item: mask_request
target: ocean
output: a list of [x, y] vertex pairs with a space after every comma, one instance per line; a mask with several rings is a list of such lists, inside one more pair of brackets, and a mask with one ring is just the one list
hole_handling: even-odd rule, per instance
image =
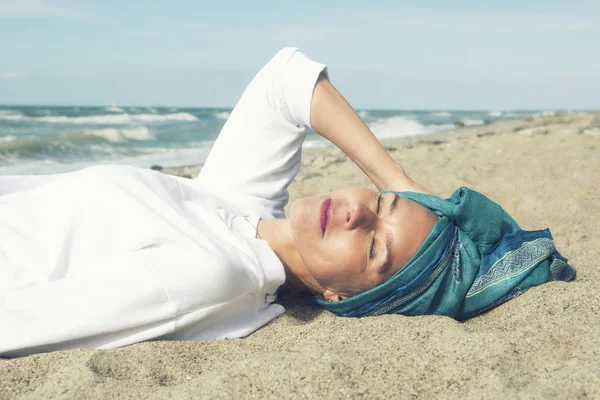
[[[0, 106], [0, 175], [45, 174], [72, 171], [91, 165], [112, 163], [148, 167], [155, 165], [172, 166], [203, 163], [232, 109], [152, 107], [55, 107], [33, 106]], [[520, 117], [526, 114], [543, 113], [538, 110], [503, 111], [493, 110], [482, 111], [404, 110], [358, 110], [360, 115], [379, 139], [421, 134], [451, 129], [458, 125], [478, 125], [486, 122]], [[330, 144], [314, 132], [310, 132], [305, 143], [305, 147], [325, 146]]]

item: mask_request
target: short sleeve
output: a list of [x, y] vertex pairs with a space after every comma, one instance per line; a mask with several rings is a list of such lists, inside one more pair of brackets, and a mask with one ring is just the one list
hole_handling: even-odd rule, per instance
[[238, 204], [262, 217], [284, 217], [283, 209], [289, 198], [287, 188], [299, 170], [301, 162], [301, 150], [310, 122], [310, 110], [314, 87], [321, 73], [327, 73], [325, 65], [312, 61], [296, 48], [286, 48], [279, 51], [258, 73], [242, 95], [221, 132], [197, 180], [232, 194]]

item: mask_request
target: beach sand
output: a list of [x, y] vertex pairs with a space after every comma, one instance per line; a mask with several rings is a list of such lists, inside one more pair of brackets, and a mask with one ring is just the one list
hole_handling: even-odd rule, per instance
[[[204, 342], [148, 342], [110, 351], [74, 350], [0, 361], [0, 399], [25, 399], [60, 398], [70, 399], [257, 398], [368, 398], [600, 398], [600, 114], [571, 115], [560, 114], [458, 129], [453, 131], [386, 141], [385, 146], [415, 180], [444, 198], [463, 185], [480, 191], [503, 206], [527, 230], [551, 228], [558, 249], [577, 267], [577, 278], [573, 283], [554, 282], [537, 287], [485, 314], [462, 323], [443, 317], [407, 317], [396, 315], [355, 319], [336, 317], [312, 305], [306, 298], [286, 305], [287, 313], [245, 339]], [[370, 185], [363, 175], [337, 148], [306, 149], [300, 174], [290, 187], [291, 199], [355, 185]], [[196, 176], [199, 166], [172, 168], [165, 172]]]

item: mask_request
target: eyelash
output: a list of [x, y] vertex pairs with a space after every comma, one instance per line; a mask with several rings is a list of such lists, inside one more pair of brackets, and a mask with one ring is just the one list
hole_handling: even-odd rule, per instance
[[[373, 254], [375, 247], [375, 235], [373, 235], [373, 236], [370, 248], [369, 249], [369, 259], [371, 259], [373, 258]], [[380, 208], [382, 196], [380, 193], [377, 198], [376, 205], [376, 214], [379, 215]]]

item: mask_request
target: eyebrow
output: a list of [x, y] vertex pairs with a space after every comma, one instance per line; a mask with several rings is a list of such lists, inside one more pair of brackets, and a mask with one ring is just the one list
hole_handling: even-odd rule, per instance
[[[386, 235], [386, 260], [383, 265], [379, 272], [381, 274], [385, 273], [391, 268], [392, 264], [392, 253], [391, 249], [392, 237], [389, 231]], [[389, 214], [392, 214], [396, 209], [399, 198], [398, 194], [394, 194], [394, 198], [390, 204], [389, 210]]]

